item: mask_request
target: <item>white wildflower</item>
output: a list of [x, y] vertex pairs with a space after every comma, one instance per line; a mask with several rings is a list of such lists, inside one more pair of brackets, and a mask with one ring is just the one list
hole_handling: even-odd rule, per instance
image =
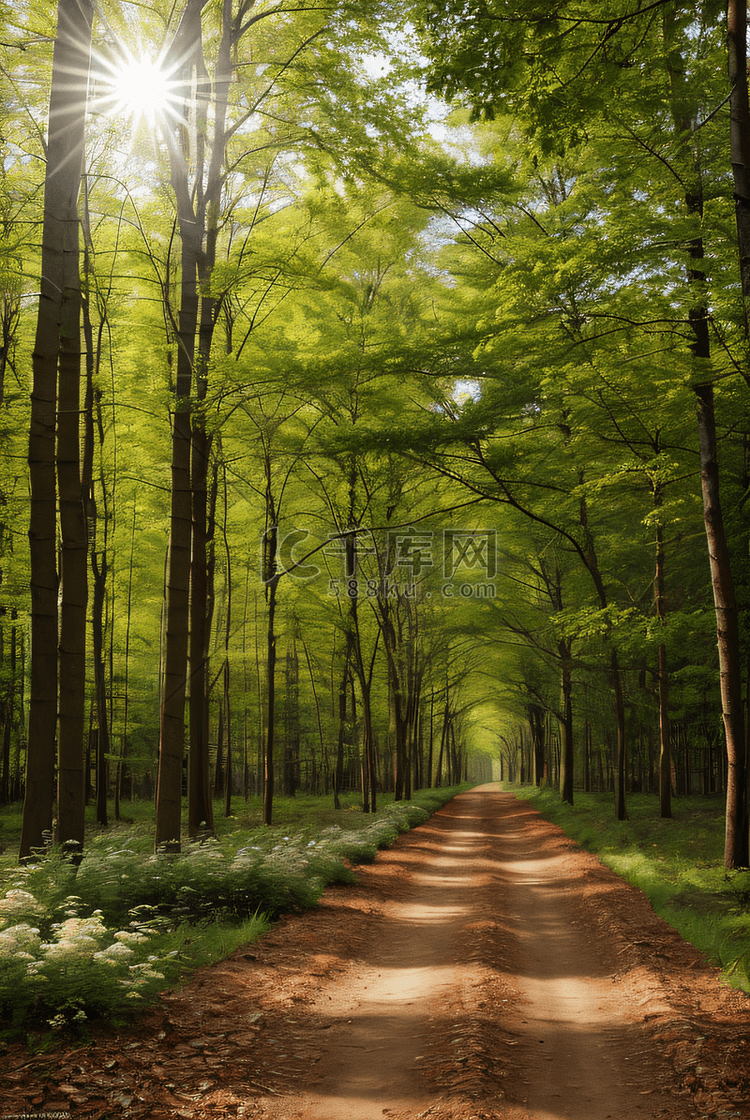
[[21, 916], [40, 917], [45, 913], [44, 905], [29, 892], [21, 889], [11, 889], [0, 901], [0, 925], [12, 924], [14, 920]]
[[114, 933], [115, 941], [120, 942], [126, 945], [131, 945], [140, 944], [148, 940], [148, 936], [143, 932], [137, 932], [133, 930], [120, 930]]
[[39, 930], [30, 926], [25, 922], [0, 931], [0, 960], [6, 956], [16, 959], [33, 959], [40, 948]]
[[104, 949], [98, 951], [93, 954], [93, 960], [110, 964], [115, 967], [118, 963], [123, 963], [134, 955], [133, 949], [121, 942], [115, 942]]
[[48, 962], [60, 963], [71, 963], [76, 959], [89, 958], [99, 947], [106, 934], [101, 915], [97, 914], [87, 918], [69, 918], [53, 927], [55, 941], [40, 946], [45, 958]]

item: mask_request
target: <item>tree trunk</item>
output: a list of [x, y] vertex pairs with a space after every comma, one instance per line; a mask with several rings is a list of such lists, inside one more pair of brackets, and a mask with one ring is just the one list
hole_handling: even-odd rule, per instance
[[446, 745], [449, 733], [451, 718], [448, 687], [446, 682], [446, 694], [439, 752], [437, 763], [435, 782], [436, 788], [440, 788], [442, 783], [442, 777], [443, 759], [446, 752]]
[[196, 417], [192, 432], [191, 460], [192, 528], [190, 582], [190, 666], [188, 784], [188, 833], [192, 839], [213, 833], [213, 808], [210, 788], [209, 737], [208, 659], [210, 632], [208, 616], [208, 604], [207, 477], [209, 449], [204, 419]]
[[350, 670], [351, 645], [352, 641], [351, 635], [347, 633], [346, 649], [344, 662], [338, 690], [338, 723], [337, 746], [333, 777], [334, 809], [341, 809], [340, 794], [343, 786], [344, 764], [344, 748], [348, 738], [347, 730], [348, 696], [351, 675]]
[[299, 661], [294, 638], [291, 647], [287, 650], [285, 680], [284, 725], [284, 762], [283, 789], [286, 797], [295, 797], [299, 783], [300, 757], [299, 700]]
[[562, 800], [573, 805], [574, 754], [571, 645], [570, 641], [562, 640], [558, 642], [561, 667], [561, 714], [559, 722], [561, 740], [560, 763], [560, 795]]
[[[71, 364], [78, 344], [75, 338], [80, 293], [77, 204], [82, 172], [93, 7], [88, 0], [59, 0], [50, 98], [42, 248], [41, 288], [34, 353], [29, 456], [31, 507], [29, 530], [31, 569], [31, 653], [30, 702], [26, 784], [20, 851], [21, 859], [43, 844], [44, 834], [51, 830], [54, 795], [58, 665], [57, 550], [55, 447], [58, 361], [64, 328]], [[82, 738], [75, 746], [68, 716], [78, 723], [78, 705], [66, 696], [66, 751], [83, 754]], [[64, 756], [63, 803], [67, 805], [68, 758]], [[80, 764], [72, 782], [78, 790]], [[77, 662], [81, 651], [77, 648], [69, 651]], [[64, 377], [68, 390], [71, 371], [66, 370]], [[79, 588], [76, 615], [81, 608]], [[70, 75], [81, 76], [72, 82]]]
[[[208, 665], [213, 596], [213, 544], [218, 477], [215, 473], [209, 504], [207, 483], [213, 440], [207, 429], [205, 409], [217, 301], [210, 293], [211, 278], [215, 264], [226, 139], [226, 120], [231, 64], [231, 2], [222, 0], [222, 33], [212, 88], [213, 131], [206, 189], [198, 183], [195, 221], [201, 243], [205, 240], [205, 251], [196, 257], [201, 288], [200, 319], [195, 325], [198, 332], [198, 350], [195, 374], [196, 402], [193, 418], [191, 458], [191, 481], [193, 508], [190, 611], [190, 736], [188, 782], [188, 827], [191, 836], [213, 831], [213, 810], [210, 791]], [[193, 46], [205, 74], [199, 37]], [[201, 106], [198, 113], [205, 114], [206, 106]], [[199, 31], [199, 20], [196, 24], [196, 36]]]
[[529, 724], [531, 736], [531, 752], [532, 764], [530, 771], [533, 782], [537, 787], [541, 786], [544, 775], [544, 766], [545, 744], [543, 711], [538, 704], [529, 704], [527, 708], [527, 717]]
[[228, 819], [232, 814], [233, 774], [230, 689], [230, 663], [227, 655], [224, 662], [223, 679], [223, 706], [225, 714], [226, 742], [226, 781], [224, 803], [224, 816]]
[[[726, 825], [724, 860], [726, 868], [748, 865], [748, 815], [741, 688], [742, 675], [737, 612], [733, 580], [719, 494], [719, 474], [715, 420], [713, 383], [704, 379], [711, 357], [708, 311], [702, 301], [704, 246], [700, 233], [689, 241], [688, 282], [699, 289], [688, 315], [695, 340], [691, 348], [698, 365], [694, 388], [697, 411], [703, 509], [716, 618], [722, 707], [728, 763]], [[729, 74], [733, 83], [730, 99], [730, 150], [735, 183], [737, 228], [740, 247], [740, 272], [747, 330], [747, 310], [750, 293], [750, 198], [750, 143], [746, 64], [746, 7], [735, 0], [728, 0], [728, 42]], [[686, 115], [684, 106], [691, 103], [680, 52], [674, 49], [672, 13], [669, 7], [665, 11], [665, 40], [669, 52], [667, 65], [672, 91], [672, 113], [676, 130], [681, 137], [691, 137], [695, 121]], [[686, 175], [685, 200], [687, 212], [700, 218], [703, 214], [703, 182], [699, 152], [692, 146]]]
[[[188, 180], [188, 155], [170, 124], [163, 129], [170, 155], [171, 183], [176, 201], [182, 255], [180, 305], [178, 316], [176, 372], [172, 426], [170, 534], [166, 596], [166, 630], [160, 720], [159, 765], [157, 786], [155, 844], [157, 849], [165, 846], [179, 851], [181, 840], [182, 783], [185, 748], [185, 709], [188, 669], [192, 527], [192, 482], [191, 477], [193, 372], [199, 316], [198, 266], [203, 250], [203, 224], [197, 221]], [[189, 0], [168, 56], [179, 65], [179, 79], [183, 84], [187, 118], [194, 116], [193, 87], [195, 78], [201, 83], [204, 77], [201, 43], [201, 12], [206, 0]], [[180, 138], [186, 141], [186, 130], [180, 130]], [[196, 107], [202, 113], [202, 103]]]
[[622, 675], [619, 665], [619, 659], [615, 647], [611, 649], [610, 668], [615, 704], [616, 726], [616, 746], [614, 774], [615, 811], [617, 820], [622, 821], [627, 819], [625, 778], [626, 770], [626, 725], [625, 708]]
[[61, 547], [61, 591], [59, 657], [59, 714], [57, 828], [59, 842], [83, 846], [85, 817], [84, 767], [86, 660], [86, 640], [88, 543], [81, 470], [80, 380], [81, 368], [81, 297], [77, 253], [74, 266], [72, 244], [68, 287], [63, 298], [60, 342], [56, 464], [59, 496]]
[[426, 783], [427, 788], [433, 788], [433, 762], [434, 740], [434, 715], [435, 693], [434, 686], [431, 687], [430, 702], [429, 735], [428, 746], [428, 753]]
[[[659, 758], [659, 780], [660, 814], [662, 818], [671, 818], [671, 739], [669, 713], [669, 679], [666, 643], [662, 640], [659, 645], [657, 655], [657, 673], [660, 745]], [[656, 528], [656, 550], [654, 588], [655, 612], [661, 626], [665, 626], [666, 616], [665, 573], [665, 559], [662, 523], [658, 520]], [[656, 508], [661, 507], [661, 492], [659, 486], [654, 487], [654, 503]]]
[[739, 0], [728, 0], [727, 15], [728, 72], [731, 85], [730, 102], [730, 156], [733, 176], [736, 226], [738, 238], [740, 279], [743, 299], [746, 337], [750, 337], [750, 105], [748, 100], [747, 49], [747, 5]]
[[[276, 639], [275, 626], [276, 594], [279, 576], [275, 572], [268, 584], [268, 609], [266, 643], [267, 647], [267, 721], [264, 764], [263, 823], [269, 827], [272, 823], [274, 787], [274, 753], [275, 743]], [[274, 527], [271, 531], [276, 541], [276, 531]]]
[[[726, 868], [750, 864], [749, 809], [747, 783], [747, 759], [741, 744], [742, 715], [738, 703], [741, 690], [740, 680], [738, 622], [726, 541], [717, 543], [722, 552], [712, 564], [712, 579], [717, 615], [717, 632], [721, 672], [721, 691], [728, 760], [726, 829], [724, 861]], [[746, 339], [750, 338], [750, 105], [748, 97], [747, 54], [747, 5], [736, 0], [728, 0], [728, 67], [731, 84], [730, 107], [730, 155], [734, 180], [735, 212], [739, 252], [739, 268], [743, 301]], [[714, 469], [702, 464], [704, 493]], [[698, 397], [699, 424], [706, 404]]]
[[[349, 614], [354, 668], [359, 686], [362, 705], [362, 778], [363, 812], [376, 812], [377, 799], [374, 733], [372, 719], [372, 681], [377, 650], [381, 630], [379, 628], [369, 665], [365, 665], [359, 624], [357, 595], [349, 597]], [[355, 533], [350, 533], [346, 538], [346, 566], [347, 578], [355, 578], [357, 571], [357, 545]]]
[[182, 305], [179, 317], [180, 324], [172, 433], [170, 533], [166, 598], [166, 629], [160, 719], [159, 758], [156, 803], [155, 847], [179, 851], [181, 840], [181, 816], [188, 648], [189, 589], [191, 553], [191, 486], [190, 482], [192, 357], [197, 296], [195, 258], [183, 241], [183, 258]]
[[105, 752], [105, 743], [101, 726], [93, 729], [93, 741], [96, 772], [96, 814], [97, 824], [102, 827], [108, 827], [107, 793], [108, 789], [109, 769], [107, 756]]
[[[614, 698], [616, 729], [616, 746], [614, 762], [614, 787], [616, 820], [627, 820], [626, 797], [626, 770], [627, 756], [626, 715], [622, 677], [617, 650], [608, 633], [607, 638], [611, 645], [610, 660], [610, 675]], [[605, 609], [608, 605], [608, 598], [603, 578], [599, 568], [594, 542], [588, 526], [588, 515], [584, 497], [580, 504], [580, 520], [584, 535], [584, 545], [581, 553], [596, 588], [600, 606]]]
[[[101, 319], [98, 337], [95, 342], [91, 310], [92, 305], [91, 294], [95, 287], [95, 278], [91, 275], [92, 247], [87, 182], [85, 182], [84, 215], [84, 273], [86, 281], [86, 297], [83, 303], [83, 329], [86, 348], [86, 385], [84, 415], [84, 448], [81, 483], [85, 509], [91, 573], [93, 578], [92, 635], [96, 734], [97, 796], [97, 823], [107, 827], [108, 760], [111, 754], [110, 721], [107, 699], [107, 679], [105, 655], [107, 577], [109, 572], [108, 551], [107, 493], [104, 472], [100, 472], [100, 489], [103, 496], [104, 516], [101, 528], [94, 486], [94, 461], [95, 429], [99, 434], [100, 450], [104, 443], [105, 431], [101, 407], [102, 393], [95, 386], [95, 374], [100, 359]], [[119, 792], [116, 791], [115, 815], [119, 820]], [[118, 766], [117, 781], [121, 777]]]
[[696, 389], [703, 503], [716, 618], [722, 710], [727, 750], [727, 791], [724, 863], [726, 868], [747, 866], [750, 861], [748, 853], [748, 806], [747, 801], [741, 678], [741, 661], [738, 612], [719, 496], [719, 474], [714, 411], [713, 386], [705, 385]]

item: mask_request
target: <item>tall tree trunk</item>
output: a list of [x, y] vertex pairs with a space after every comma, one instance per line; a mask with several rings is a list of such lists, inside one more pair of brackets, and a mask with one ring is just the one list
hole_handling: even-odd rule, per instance
[[[71, 365], [75, 360], [77, 321], [80, 293], [77, 204], [82, 173], [93, 8], [89, 0], [59, 0], [50, 100], [42, 248], [41, 288], [34, 353], [29, 456], [31, 507], [29, 530], [31, 567], [31, 632], [32, 640], [26, 786], [19, 857], [26, 858], [51, 829], [54, 794], [58, 680], [58, 595], [55, 454], [57, 371], [63, 331]], [[78, 721], [78, 709], [66, 696], [66, 731], [62, 803], [67, 804], [68, 748], [82, 755], [82, 739], [75, 744], [68, 718]], [[72, 371], [68, 368], [64, 374], [67, 392]], [[78, 648], [69, 650], [76, 661], [81, 656]], [[78, 788], [80, 764], [72, 782]], [[79, 588], [76, 612], [81, 608]]]
[[731, 85], [730, 98], [730, 157], [733, 175], [736, 225], [738, 238], [740, 279], [744, 306], [746, 336], [750, 337], [750, 105], [748, 97], [747, 18], [747, 5], [739, 0], [728, 0], [727, 15], [728, 72]]
[[[671, 818], [671, 739], [669, 713], [669, 676], [666, 644], [662, 637], [659, 643], [657, 654], [657, 675], [660, 749], [659, 754], [659, 780], [660, 814], [662, 818]], [[656, 616], [661, 626], [665, 626], [666, 618], [665, 571], [664, 535], [661, 521], [657, 519], [655, 546], [654, 601]], [[659, 509], [661, 505], [661, 489], [658, 484], [654, 484], [653, 496], [655, 509]]]
[[[275, 628], [276, 594], [279, 576], [274, 574], [268, 586], [268, 609], [266, 639], [267, 651], [267, 721], [264, 762], [263, 823], [269, 827], [272, 823], [274, 786], [275, 714], [276, 688], [276, 635]], [[277, 530], [273, 529], [274, 539]]]
[[190, 473], [192, 360], [197, 298], [195, 254], [190, 251], [190, 230], [183, 239], [182, 294], [172, 430], [170, 534], [166, 596], [166, 629], [160, 719], [159, 759], [156, 804], [155, 847], [179, 850], [181, 839], [181, 815], [189, 625], [189, 596], [192, 518]]
[[[127, 762], [129, 735], [129, 715], [130, 649], [132, 625], [133, 579], [134, 556], [137, 518], [137, 505], [134, 499], [129, 556], [124, 661], [124, 694], [122, 720], [122, 736], [121, 747], [117, 765], [117, 775], [115, 785], [115, 819], [120, 820], [120, 801]], [[131, 772], [131, 799], [133, 795], [133, 776]]]
[[401, 801], [405, 795], [407, 759], [407, 717], [401, 679], [400, 651], [395, 629], [390, 618], [385, 617], [381, 624], [386, 652], [389, 672], [391, 719], [395, 739], [394, 762], [394, 801]]
[[573, 743], [572, 669], [571, 642], [567, 640], [559, 640], [558, 645], [561, 669], [561, 709], [559, 723], [561, 742], [560, 782], [559, 786], [561, 799], [569, 804], [573, 804], [574, 795], [573, 788], [574, 766]]
[[531, 738], [531, 749], [532, 765], [530, 769], [531, 779], [537, 787], [541, 786], [544, 775], [544, 763], [545, 747], [543, 711], [539, 705], [529, 703], [527, 707], [527, 717], [529, 725]]
[[363, 732], [362, 736], [363, 768], [365, 779], [363, 786], [364, 811], [372, 813], [377, 812], [377, 779], [375, 759], [375, 742], [372, 718], [372, 691], [371, 680], [369, 676], [364, 686], [360, 683], [362, 707]]
[[435, 690], [433, 684], [430, 693], [430, 707], [429, 728], [428, 751], [426, 782], [427, 788], [433, 788], [433, 763], [434, 741], [434, 724]]
[[86, 660], [86, 627], [88, 592], [88, 542], [81, 459], [81, 293], [76, 230], [76, 247], [70, 246], [68, 286], [63, 297], [60, 339], [56, 460], [60, 518], [61, 552], [61, 594], [59, 651], [58, 826], [58, 839], [64, 844], [83, 845], [85, 816], [84, 766]]
[[[688, 315], [694, 338], [691, 349], [697, 364], [694, 389], [697, 413], [703, 512], [715, 609], [722, 706], [728, 764], [724, 862], [726, 867], [745, 866], [750, 862], [742, 690], [742, 670], [738, 620], [730, 558], [720, 499], [713, 382], [704, 380], [711, 356], [708, 309], [704, 305], [704, 245], [700, 232], [689, 241], [688, 282], [698, 290]], [[750, 215], [746, 214], [750, 168], [750, 146], [746, 64], [746, 6], [731, 0], [728, 6], [729, 71], [733, 86], [730, 97], [730, 152], [735, 182], [737, 226], [740, 246], [740, 272], [746, 315], [750, 293]], [[672, 10], [667, 7], [664, 19], [667, 65], [672, 94], [672, 116], [678, 136], [691, 138], [695, 122], [685, 107], [693, 105], [681, 55], [675, 41]], [[692, 142], [688, 148], [689, 160], [685, 175], [685, 201], [687, 212], [699, 219], [703, 216], [703, 183], [700, 156]]]
[[290, 797], [295, 796], [299, 782], [300, 758], [299, 701], [299, 662], [296, 647], [296, 640], [292, 639], [292, 646], [287, 650], [285, 680], [284, 727], [284, 764], [283, 783], [284, 795]]
[[[616, 646], [612, 643], [611, 635], [606, 635], [611, 646], [610, 657], [610, 676], [614, 699], [616, 730], [616, 747], [614, 761], [614, 787], [616, 820], [627, 820], [626, 795], [626, 770], [627, 756], [626, 715], [623, 682]], [[599, 568], [593, 537], [590, 532], [585, 497], [580, 501], [580, 519], [583, 532], [583, 548], [581, 553], [595, 586], [600, 605], [604, 610], [608, 605], [608, 597], [602, 574]]]
[[188, 832], [191, 839], [207, 835], [213, 831], [213, 807], [210, 793], [208, 665], [210, 630], [207, 605], [208, 601], [207, 475], [208, 458], [210, 453], [204, 417], [196, 415], [192, 430], [191, 461], [192, 527], [190, 580], [190, 665], [188, 783]]
[[[226, 721], [226, 785], [224, 807], [224, 814], [227, 819], [231, 815], [234, 774], [233, 769], [230, 676], [230, 643], [233, 622], [232, 613], [232, 569], [227, 524], [229, 504], [228, 498], [226, 467], [223, 472], [223, 525], [222, 534], [226, 558], [225, 585], [226, 614], [224, 630], [223, 704]], [[213, 589], [215, 569], [215, 552], [209, 571], [209, 578], [211, 589], [210, 601], [213, 605]], [[214, 488], [213, 503], [214, 510], [216, 503], [216, 491], [218, 487], [218, 470], [214, 476], [216, 484]], [[204, 781], [204, 789], [210, 789], [209, 777], [206, 773]], [[209, 620], [214, 607], [210, 606], [209, 612]], [[211, 519], [215, 521], [215, 514]]]
[[104, 611], [104, 598], [106, 582], [106, 560], [102, 556], [102, 567], [95, 566], [93, 606], [94, 610], [93, 647], [95, 682], [95, 700], [98, 731], [97, 745], [98, 749], [97, 772], [97, 822], [103, 826], [107, 825], [108, 758], [111, 750], [109, 728], [109, 715], [107, 703], [106, 678], [103, 640], [104, 634], [102, 622]]
[[232, 739], [231, 726], [230, 670], [230, 664], [229, 657], [225, 656], [223, 672], [223, 707], [225, 714], [226, 774], [226, 780], [224, 802], [224, 818], [230, 818], [232, 810], [233, 777]]
[[591, 777], [591, 753], [592, 739], [591, 724], [588, 718], [584, 721], [584, 792], [588, 793], [592, 790]]
[[[322, 718], [320, 699], [315, 680], [312, 663], [306, 642], [302, 638], [302, 644], [305, 656], [315, 708], [321, 754], [321, 764], [323, 776], [324, 790], [327, 786], [326, 777], [329, 771], [328, 756]], [[317, 781], [312, 792], [318, 793]]]
[[[205, 193], [201, 182], [197, 187], [196, 221], [205, 250], [197, 259], [201, 291], [197, 362], [195, 372], [196, 404], [193, 417], [191, 460], [191, 480], [193, 508], [190, 613], [190, 735], [188, 781], [188, 825], [190, 836], [213, 830], [213, 810], [210, 791], [208, 666], [213, 594], [213, 535], [218, 477], [215, 473], [210, 504], [207, 484], [213, 441], [207, 427], [206, 404], [211, 351], [216, 320], [217, 301], [210, 293], [211, 278], [215, 264], [223, 178], [229, 85], [232, 71], [231, 58], [232, 24], [230, 0], [222, 0], [222, 31], [212, 86], [213, 132]], [[202, 51], [202, 46], [196, 43], [196, 54]]]
[[348, 714], [348, 697], [351, 678], [351, 661], [353, 654], [353, 635], [347, 630], [345, 654], [338, 689], [337, 734], [337, 745], [333, 776], [334, 809], [341, 809], [340, 794], [343, 786], [345, 745], [348, 740], [347, 718]]
[[[180, 849], [183, 766], [185, 751], [185, 710], [188, 670], [191, 556], [193, 514], [191, 481], [193, 375], [199, 316], [198, 270], [203, 251], [203, 222], [198, 222], [188, 175], [190, 154], [182, 144], [187, 142], [188, 129], [181, 129], [179, 136], [168, 122], [163, 133], [169, 151], [172, 187], [176, 201], [181, 250], [180, 306], [177, 321], [177, 352], [172, 437], [170, 531], [166, 600], [166, 630], [160, 718], [159, 764], [157, 784], [155, 846]], [[194, 173], [196, 180], [202, 179], [202, 123], [205, 112], [204, 97], [194, 100], [194, 85], [205, 91], [206, 85], [202, 53], [201, 13], [206, 0], [188, 0], [168, 57], [179, 67], [178, 80], [183, 84], [186, 119], [194, 121], [201, 136]]]
[[715, 423], [713, 386], [705, 385], [696, 389], [704, 520], [707, 538], [716, 620], [723, 720], [727, 750], [726, 818], [724, 862], [726, 868], [747, 866], [750, 861], [748, 850], [748, 804], [747, 795], [739, 624], [729, 552], [725, 533], [719, 493], [719, 473]]
[[[349, 633], [351, 637], [354, 669], [359, 686], [362, 708], [362, 776], [363, 810], [367, 813], [376, 811], [377, 799], [374, 732], [372, 717], [372, 683], [375, 660], [381, 632], [379, 628], [369, 665], [365, 664], [359, 621], [357, 595], [349, 597]], [[350, 532], [345, 539], [347, 580], [357, 575], [357, 541], [355, 532]], [[350, 482], [350, 502], [353, 502], [353, 482]], [[350, 526], [355, 520], [350, 516]], [[353, 508], [350, 504], [350, 515]]]
[[[720, 662], [722, 705], [728, 757], [726, 827], [724, 861], [726, 868], [747, 866], [750, 861], [750, 808], [748, 804], [747, 775], [748, 762], [742, 739], [741, 680], [738, 623], [728, 551], [724, 540], [714, 542], [721, 551], [712, 565], [712, 580], [717, 616], [717, 634]], [[730, 104], [730, 153], [733, 175], [741, 286], [743, 299], [746, 339], [750, 339], [750, 105], [748, 96], [747, 53], [747, 6], [739, 0], [728, 0], [728, 65], [731, 87]], [[708, 460], [701, 467], [705, 506], [706, 494], [717, 491], [710, 505], [712, 517], [718, 508], [718, 478], [712, 478], [717, 471], [711, 449], [710, 431], [705, 432]], [[709, 401], [698, 398], [699, 423], [713, 411], [713, 395]], [[713, 552], [709, 536], [709, 554]]]
[[84, 178], [84, 270], [86, 294], [83, 303], [83, 330], [86, 348], [86, 385], [84, 415], [84, 447], [81, 482], [85, 505], [91, 572], [93, 578], [92, 633], [94, 687], [97, 733], [96, 737], [97, 777], [97, 824], [107, 826], [108, 761], [111, 751], [110, 722], [107, 698], [107, 679], [105, 655], [107, 578], [109, 570], [107, 548], [108, 542], [107, 495], [105, 473], [100, 469], [100, 491], [103, 498], [104, 518], [101, 526], [94, 484], [94, 463], [95, 429], [98, 433], [100, 449], [104, 446], [105, 430], [101, 409], [102, 393], [95, 385], [95, 375], [100, 363], [102, 319], [95, 342], [91, 309], [95, 283], [92, 267], [93, 258], [88, 195], [88, 182]]
[[435, 787], [440, 788], [442, 784], [442, 776], [443, 760], [447, 750], [447, 743], [450, 729], [451, 717], [448, 685], [446, 681], [444, 714], [442, 724], [440, 745], [437, 763], [435, 782]]
[[610, 671], [615, 703], [616, 729], [616, 747], [614, 763], [614, 786], [616, 818], [620, 821], [627, 820], [626, 795], [626, 722], [623, 684], [617, 651], [613, 646], [611, 650], [610, 661]]
[[[201, 413], [201, 419], [193, 426], [191, 470], [192, 508], [192, 538], [190, 604], [190, 687], [189, 710], [190, 741], [188, 755], [188, 830], [191, 838], [209, 835], [214, 831], [213, 806], [211, 794], [209, 725], [210, 713], [209, 680], [209, 650], [215, 599], [215, 530], [218, 493], [218, 465], [215, 461], [210, 492], [207, 488], [207, 468], [213, 442], [206, 437], [205, 420]], [[205, 398], [206, 377], [202, 374], [199, 378], [199, 405]], [[222, 749], [219, 742], [218, 756]]]

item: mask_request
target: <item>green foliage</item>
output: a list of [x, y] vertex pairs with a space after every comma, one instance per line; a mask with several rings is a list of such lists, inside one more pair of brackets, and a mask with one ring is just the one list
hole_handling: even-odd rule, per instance
[[[279, 682], [277, 743], [295, 718], [302, 782], [328, 780], [338, 731], [335, 691], [356, 620], [341, 590], [343, 565], [325, 539], [347, 527], [360, 531], [362, 578], [381, 576], [373, 550], [393, 526], [413, 521], [436, 537], [435, 567], [422, 578], [416, 610], [392, 612], [402, 636], [389, 668], [413, 680], [438, 748], [442, 687], [455, 708], [458, 747], [483, 723], [510, 753], [526, 737], [531, 706], [554, 728], [562, 666], [572, 662], [576, 751], [584, 718], [602, 744], [611, 730], [602, 669], [613, 646], [624, 669], [633, 750], [646, 759], [658, 727], [653, 678], [657, 647], [668, 650], [672, 721], [709, 728], [720, 724], [710, 588], [700, 524], [693, 392], [695, 377], [715, 379], [728, 517], [734, 517], [734, 562], [747, 567], [745, 504], [747, 399], [727, 375], [746, 366], [726, 140], [724, 10], [713, 0], [696, 11], [650, 4], [625, 16], [616, 3], [466, 5], [462, 0], [418, 0], [415, 20], [433, 63], [428, 84], [467, 105], [430, 136], [418, 87], [423, 60], [411, 42], [410, 12], [367, 1], [322, 9], [259, 3], [233, 54], [229, 120], [211, 224], [218, 258], [200, 290], [215, 330], [200, 413], [212, 438], [213, 492], [225, 495], [211, 515], [212, 679], [225, 653], [232, 672], [225, 711], [236, 774], [242, 742], [246, 788], [259, 783], [253, 743], [265, 719], [265, 594], [258, 572], [259, 535], [267, 518], [278, 524], [320, 574], [306, 581], [295, 569], [280, 584], [277, 643], [300, 642], [309, 658], [293, 707]], [[113, 751], [122, 752], [125, 795], [149, 797], [156, 770], [165, 552], [168, 544], [170, 395], [177, 345], [180, 247], [164, 146], [95, 109], [89, 121], [87, 203], [91, 225], [86, 291], [101, 330], [92, 355], [101, 430], [95, 468], [100, 561], [107, 570], [106, 630]], [[32, 38], [2, 9], [3, 177], [0, 186], [0, 330], [10, 313], [4, 391], [0, 388], [0, 610], [0, 711], [17, 749], [3, 765], [17, 776], [23, 767], [28, 570], [26, 439], [33, 317], [25, 311], [38, 287], [43, 125], [55, 11], [35, 6]], [[194, 850], [188, 863], [150, 855], [151, 839], [95, 840], [74, 887], [67, 864], [47, 869], [57, 905], [86, 883], [88, 915], [101, 908], [106, 923], [128, 922], [139, 905], [152, 921], [240, 920], [254, 912], [304, 908], [339, 858], [367, 860], [400, 824], [399, 810], [384, 830], [349, 828], [290, 841], [305, 804], [275, 804], [273, 843], [249, 830], [243, 851], [218, 842]], [[489, 600], [447, 598], [438, 576], [438, 535], [474, 502], [471, 525], [496, 530], [503, 557]], [[106, 0], [96, 48], [110, 52], [112, 34], [134, 49], [168, 43], [185, 5], [124, 6]], [[385, 625], [368, 599], [356, 618], [361, 663], [370, 665], [373, 723], [383, 774], [391, 771]], [[701, 286], [717, 341], [711, 370], [691, 357], [689, 322], [698, 295], [688, 272], [698, 236], [705, 240]], [[352, 773], [362, 746], [362, 680], [352, 685], [344, 745]], [[664, 535], [668, 620], [656, 619], [653, 601], [654, 545]], [[206, 62], [216, 61], [221, 4], [202, 11]], [[689, 200], [696, 166], [704, 177], [701, 213]], [[600, 574], [606, 607], [579, 560], [584, 555]], [[215, 737], [220, 689], [211, 696], [211, 742]], [[469, 115], [495, 120], [469, 128]]]
[[647, 795], [631, 795], [628, 802], [629, 820], [619, 822], [612, 817], [609, 795], [576, 793], [574, 806], [562, 803], [555, 791], [513, 786], [513, 793], [531, 802], [545, 818], [554, 822], [582, 847], [596, 854], [603, 863], [647, 895], [655, 911], [715, 964], [721, 967], [727, 982], [750, 993], [750, 869], [726, 874], [723, 864], [724, 826], [723, 803], [717, 797], [687, 797], [672, 800], [673, 819], [660, 818], [658, 798]]
[[14, 888], [0, 903], [3, 927], [0, 931], [0, 1014], [16, 1029], [28, 1021], [47, 1020], [53, 1027], [74, 1024], [152, 999], [167, 982], [179, 975], [178, 950], [145, 923], [131, 922], [127, 929], [107, 928], [101, 911], [95, 910], [85, 917], [80, 914], [86, 909], [80, 897], [71, 896], [47, 910], [39, 891], [36, 897], [23, 888]]
[[193, 845], [181, 855], [152, 854], [151, 837], [136, 830], [117, 843], [105, 832], [90, 842], [77, 869], [55, 849], [34, 866], [15, 870], [12, 886], [0, 900], [0, 1020], [14, 1032], [32, 1023], [47, 1023], [51, 1029], [81, 1028], [88, 1018], [122, 1016], [144, 1006], [187, 971], [225, 956], [239, 945], [257, 939], [280, 914], [314, 907], [327, 885], [353, 881], [352, 865], [373, 861], [378, 850], [390, 846], [399, 834], [424, 821], [458, 791], [454, 788], [421, 792], [410, 802], [390, 803], [379, 814], [347, 813], [349, 827], [316, 824], [321, 799], [294, 799], [295, 830], [234, 828], [220, 837]]

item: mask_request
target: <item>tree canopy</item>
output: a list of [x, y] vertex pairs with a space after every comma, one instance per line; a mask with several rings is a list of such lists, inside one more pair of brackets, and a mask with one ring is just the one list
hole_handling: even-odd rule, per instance
[[[102, 825], [112, 798], [155, 798], [156, 847], [180, 845], [184, 820], [191, 838], [211, 834], [216, 801], [261, 794], [271, 824], [274, 792], [359, 790], [368, 809], [385, 788], [404, 798], [415, 788], [484, 774], [557, 784], [568, 802], [579, 788], [609, 788], [622, 818], [630, 789], [657, 791], [666, 817], [673, 793], [726, 792], [728, 867], [749, 862], [744, 717], [750, 691], [747, 651], [748, 342], [742, 185], [745, 134], [744, 25], [721, 5], [464, 2], [311, 6], [230, 0], [100, 4], [90, 13], [75, 0], [59, 0], [56, 16], [43, 6], [3, 7], [0, 214], [0, 699], [2, 800], [25, 798], [23, 858], [50, 840], [83, 842], [83, 805], [94, 789]], [[66, 210], [52, 192], [63, 181]]]

